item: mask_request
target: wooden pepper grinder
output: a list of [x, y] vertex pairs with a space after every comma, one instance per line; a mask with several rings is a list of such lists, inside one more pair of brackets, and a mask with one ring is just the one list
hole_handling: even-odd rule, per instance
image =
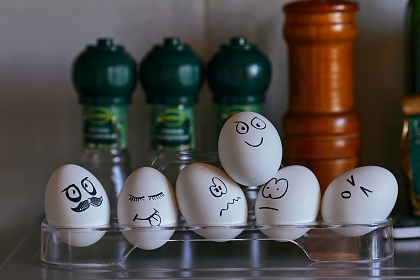
[[345, 172], [358, 166], [361, 147], [361, 140], [360, 135], [361, 121], [354, 109], [353, 87], [353, 49], [358, 30], [356, 24], [355, 13], [358, 9], [357, 3], [340, 0], [310, 0], [293, 2], [283, 6], [286, 17], [284, 29], [284, 34], [288, 47], [289, 69], [289, 108], [283, 120], [283, 129], [284, 165], [297, 164], [305, 166], [314, 172], [318, 179], [323, 193], [331, 181]]

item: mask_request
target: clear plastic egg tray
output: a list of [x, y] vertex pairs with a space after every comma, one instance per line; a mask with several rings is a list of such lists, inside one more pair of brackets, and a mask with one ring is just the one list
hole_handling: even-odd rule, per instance
[[[253, 201], [258, 191], [257, 187], [243, 188], [248, 201], [249, 208], [248, 223], [241, 225], [211, 226], [190, 225], [184, 224], [181, 214], [177, 226], [147, 228], [123, 227], [114, 220], [108, 225], [101, 227], [69, 228], [56, 227], [49, 225], [45, 219], [41, 226], [41, 259], [46, 263], [67, 266], [106, 266], [121, 265], [126, 259], [140, 251], [143, 259], [155, 259], [159, 263], [159, 256], [168, 255], [174, 255], [174, 250], [179, 252], [179, 258], [184, 259], [186, 253], [184, 248], [190, 248], [196, 244], [209, 243], [213, 250], [219, 250], [215, 254], [223, 255], [227, 252], [223, 249], [232, 246], [249, 246], [252, 258], [259, 258], [265, 256], [263, 251], [270, 247], [275, 248], [287, 242], [294, 244], [301, 249], [308, 258], [313, 261], [344, 262], [366, 262], [381, 261], [392, 257], [394, 253], [394, 246], [392, 232], [392, 218], [377, 223], [367, 224], [346, 224], [330, 223], [320, 220], [307, 224], [283, 225], [264, 225], [256, 223], [253, 214]], [[158, 156], [151, 166], [164, 173], [174, 186], [179, 171], [189, 163], [202, 162], [213, 164], [220, 167], [219, 159], [216, 152], [209, 151], [189, 152], [165, 153]], [[154, 250], [142, 250], [129, 243], [122, 234], [123, 231], [149, 231], [158, 233], [160, 231], [175, 231], [169, 240], [161, 240], [167, 242], [161, 247]], [[100, 232], [104, 234], [100, 240], [91, 246], [83, 247], [74, 247], [62, 241], [58, 236], [64, 236], [74, 234], [87, 234]], [[235, 238], [227, 240], [206, 239], [195, 233], [196, 230], [231, 230], [238, 229], [243, 231]], [[297, 231], [308, 230], [305, 234], [296, 240], [278, 239], [270, 238], [264, 235], [261, 230], [268, 230]], [[187, 252], [189, 257], [193, 254], [200, 254], [200, 251]], [[347, 236], [346, 231], [351, 232], [353, 236]], [[254, 246], [259, 243], [264, 246]], [[279, 247], [278, 255], [282, 253]], [[156, 237], [165, 235], [155, 234]], [[360, 235], [354, 233], [360, 232]]]

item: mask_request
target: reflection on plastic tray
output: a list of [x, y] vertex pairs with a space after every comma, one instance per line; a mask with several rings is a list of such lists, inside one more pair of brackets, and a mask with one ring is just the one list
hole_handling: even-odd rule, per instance
[[[122, 233], [123, 231], [144, 232], [153, 232], [157, 240], [163, 231], [174, 233], [169, 240], [161, 240], [167, 243], [157, 250], [165, 254], [165, 248], [172, 249], [173, 242], [182, 245], [187, 244], [194, 245], [202, 242], [219, 244], [236, 243], [238, 247], [242, 245], [249, 246], [249, 242], [258, 242], [262, 244], [269, 242], [274, 246], [282, 242], [290, 242], [301, 248], [308, 258], [314, 261], [361, 261], [365, 262], [380, 261], [393, 256], [394, 252], [394, 246], [392, 234], [392, 222], [390, 218], [378, 223], [358, 225], [351, 225], [333, 224], [319, 221], [308, 224], [284, 225], [266, 225], [256, 224], [250, 212], [248, 224], [243, 225], [231, 226], [195, 226], [187, 225], [183, 222], [181, 217], [178, 225], [170, 227], [157, 227], [149, 228], [123, 227], [114, 221], [110, 224], [103, 227], [75, 228], [59, 228], [49, 225], [45, 219], [41, 226], [41, 259], [47, 263], [62, 265], [95, 266], [102, 265], [118, 265], [125, 261], [135, 249], [142, 251], [143, 258], [154, 257], [153, 251], [139, 249], [127, 242]], [[217, 152], [180, 152], [162, 154], [156, 158], [152, 166], [166, 175], [173, 185], [180, 170], [187, 164], [194, 162], [204, 162], [220, 166]], [[73, 247], [60, 240], [74, 234], [105, 234], [98, 242], [88, 247]], [[231, 230], [236, 229], [244, 230], [236, 238], [228, 240], [206, 239], [196, 234], [195, 231], [216, 230]], [[261, 232], [265, 230], [294, 232], [307, 231], [303, 236], [295, 240], [269, 238]], [[250, 258], [259, 258], [265, 255], [263, 250], [267, 249], [267, 245], [248, 248], [253, 250]], [[254, 188], [243, 190], [250, 199], [248, 203], [252, 204], [253, 192], [258, 191]], [[181, 249], [179, 258], [183, 258], [184, 253]], [[225, 251], [218, 252], [223, 255]], [[283, 253], [279, 250], [278, 254]], [[193, 251], [197, 254], [201, 253]]]

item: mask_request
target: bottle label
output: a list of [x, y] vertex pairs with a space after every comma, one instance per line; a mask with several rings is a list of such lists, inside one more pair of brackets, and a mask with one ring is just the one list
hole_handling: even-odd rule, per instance
[[101, 149], [123, 149], [127, 148], [127, 141], [128, 123], [126, 106], [109, 106], [105, 107], [93, 106], [84, 106], [83, 109], [84, 148]]
[[182, 108], [171, 108], [153, 107], [151, 111], [152, 116], [151, 119], [152, 123], [151, 127], [152, 143], [152, 148], [161, 151], [176, 151], [191, 150], [195, 149], [195, 133], [194, 114], [194, 110], [192, 107]]
[[412, 183], [414, 195], [419, 196], [420, 194], [420, 115], [409, 116], [409, 145], [410, 161], [412, 176]]
[[261, 105], [259, 104], [251, 104], [249, 105], [219, 105], [218, 108], [218, 125], [219, 131], [227, 120], [228, 119], [232, 116], [238, 113], [246, 111], [250, 111], [261, 114]]

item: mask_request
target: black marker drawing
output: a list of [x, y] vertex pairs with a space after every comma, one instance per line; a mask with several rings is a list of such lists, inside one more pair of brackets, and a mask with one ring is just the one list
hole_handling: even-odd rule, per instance
[[259, 130], [262, 130], [266, 128], [266, 123], [264, 121], [257, 117], [254, 117], [251, 121], [251, 125], [255, 128]]
[[264, 209], [278, 211], [278, 209], [277, 208], [269, 207], [259, 207], [259, 209]]
[[234, 123], [236, 123], [236, 131], [240, 134], [245, 134], [249, 131], [249, 127], [245, 122], [239, 121]]
[[94, 197], [97, 193], [96, 189], [91, 181], [88, 180], [88, 176], [81, 180], [81, 185], [86, 192], [93, 196], [81, 202], [82, 194], [79, 188], [74, 184], [69, 185], [69, 186], [60, 192], [65, 192], [66, 197], [72, 202], [79, 203], [76, 207], [70, 207], [75, 212], [82, 212], [86, 210], [91, 206], [98, 207], [102, 204], [103, 200], [102, 196], [100, 197]]
[[[345, 199], [349, 199], [351, 196], [351, 192], [347, 190], [341, 193], [341, 197]], [[369, 197], [368, 192], [371, 193], [373, 193], [374, 192], [362, 186], [360, 186], [360, 188], [367, 197]], [[351, 175], [350, 179], [346, 179], [348, 183], [354, 186], [356, 185], [355, 182], [353, 175]]]
[[161, 222], [161, 218], [159, 214], [159, 211], [154, 208], [154, 213], [152, 213], [149, 217], [145, 218], [139, 218], [137, 213], [133, 219], [133, 222], [137, 220], [141, 220], [148, 221], [151, 227], [152, 226], [160, 226]]
[[348, 183], [349, 182], [352, 186], [355, 186], [354, 178], [352, 174], [351, 177], [350, 181], [349, 179], [346, 179]]
[[[262, 195], [264, 198], [277, 199], [284, 197], [288, 190], [288, 183], [287, 179], [283, 178], [277, 179], [278, 178], [273, 178], [269, 181], [263, 186]], [[274, 182], [274, 185], [269, 183]]]
[[220, 218], [222, 215], [223, 211], [227, 211], [229, 209], [229, 205], [233, 205], [233, 204], [241, 199], [242, 198], [238, 197], [235, 199], [236, 198], [232, 199], [232, 202], [228, 202], [226, 208], [221, 209], [219, 215], [220, 213]]
[[349, 199], [351, 196], [351, 192], [349, 191], [344, 191], [341, 193], [341, 197], [345, 199]]
[[129, 201], [137, 202], [138, 201], [144, 201], [145, 196], [136, 197], [130, 194], [129, 195]]
[[211, 193], [214, 197], [220, 197], [225, 194], [227, 194], [227, 188], [223, 181], [217, 177], [213, 177], [212, 180], [213, 185], [210, 186], [209, 189]]
[[258, 147], [262, 145], [264, 139], [263, 138], [262, 136], [261, 139], [259, 143], [254, 145], [246, 141], [244, 141], [246, 144], [252, 147]]
[[368, 192], [372, 193], [374, 192], [361, 186], [360, 188], [368, 198], [370, 196], [366, 193]]
[[166, 196], [163, 194], [165, 193], [161, 192], [160, 193], [153, 195], [148, 196], [150, 202], [150, 200], [157, 200], [162, 198]]

